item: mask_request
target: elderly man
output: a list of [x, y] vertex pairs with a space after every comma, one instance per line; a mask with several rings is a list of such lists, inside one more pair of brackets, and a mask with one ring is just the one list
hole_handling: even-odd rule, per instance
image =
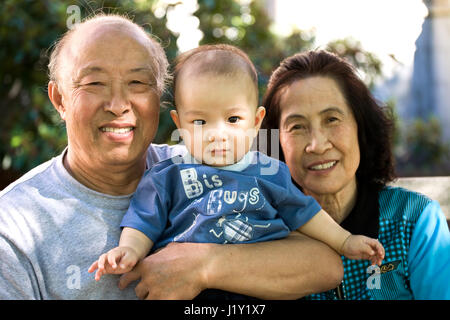
[[[126, 18], [115, 16], [97, 16], [80, 24], [64, 36], [55, 47], [50, 60], [49, 98], [66, 124], [68, 145], [62, 154], [35, 168], [0, 193], [0, 299], [78, 299], [193, 298], [205, 288], [215, 288], [265, 298], [297, 298], [310, 293], [322, 291], [336, 286], [342, 277], [342, 266], [339, 257], [325, 245], [296, 234], [283, 240], [255, 244], [229, 245], [174, 243], [143, 260], [133, 271], [120, 277], [108, 274], [98, 283], [87, 271], [90, 264], [102, 253], [117, 245], [120, 233], [119, 224], [144, 171], [158, 161], [182, 152], [179, 147], [150, 144], [157, 130], [159, 111], [159, 101], [167, 76], [167, 62], [163, 49], [144, 30]], [[141, 278], [137, 286], [130, 283]]]

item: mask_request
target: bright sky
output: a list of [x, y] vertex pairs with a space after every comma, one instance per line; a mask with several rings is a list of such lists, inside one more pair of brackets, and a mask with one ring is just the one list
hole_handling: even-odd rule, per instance
[[[388, 56], [392, 54], [402, 64], [406, 66], [412, 65], [415, 47], [415, 41], [420, 34], [423, 21], [427, 13], [426, 7], [421, 0], [275, 0], [276, 8], [274, 18], [276, 24], [274, 29], [281, 35], [289, 33], [293, 26], [303, 30], [312, 30], [316, 36], [316, 46], [325, 46], [329, 41], [351, 37], [361, 42], [364, 49], [374, 53], [383, 61], [385, 75], [389, 76], [399, 64]], [[168, 12], [168, 28], [181, 34], [177, 42], [180, 51], [185, 51], [197, 46], [203, 35], [198, 29], [199, 21], [192, 13], [196, 11], [198, 7], [197, 0], [159, 0], [160, 5], [171, 3], [183, 3]], [[250, 0], [236, 0], [243, 3]]]
[[276, 29], [282, 34], [288, 32], [293, 25], [302, 30], [311, 30], [315, 31], [317, 46], [324, 46], [331, 40], [351, 37], [361, 42], [363, 49], [375, 53], [385, 63], [385, 72], [389, 73], [396, 67], [394, 62], [388, 55], [393, 54], [398, 61], [407, 66], [412, 65], [415, 48], [415, 42], [421, 32], [422, 24], [427, 13], [427, 9], [421, 0], [276, 0], [275, 20], [277, 24]]

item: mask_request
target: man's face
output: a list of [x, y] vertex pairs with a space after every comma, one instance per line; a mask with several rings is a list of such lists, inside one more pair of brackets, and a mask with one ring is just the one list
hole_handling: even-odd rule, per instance
[[157, 130], [159, 114], [159, 97], [150, 64], [151, 57], [142, 34], [130, 29], [119, 29], [116, 25], [108, 26], [94, 27], [82, 32], [77, 32], [62, 52], [61, 67], [59, 74], [60, 79], [58, 86], [62, 96], [62, 108], [59, 112], [66, 123], [70, 155], [82, 163], [101, 168], [105, 165], [130, 165], [145, 158], [145, 153]]

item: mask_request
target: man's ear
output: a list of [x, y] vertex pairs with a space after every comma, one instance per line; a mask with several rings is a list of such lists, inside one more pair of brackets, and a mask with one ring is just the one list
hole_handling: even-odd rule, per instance
[[180, 127], [180, 122], [178, 114], [176, 110], [171, 110], [170, 113], [170, 115], [177, 128], [180, 129], [181, 125]]
[[65, 107], [63, 103], [63, 98], [62, 94], [59, 89], [57, 83], [54, 81], [50, 81], [48, 85], [48, 94], [49, 98], [53, 105], [60, 115], [61, 119], [65, 121], [66, 111]]
[[266, 113], [265, 107], [261, 106], [256, 110], [255, 121], [255, 129], [258, 131], [260, 128]]

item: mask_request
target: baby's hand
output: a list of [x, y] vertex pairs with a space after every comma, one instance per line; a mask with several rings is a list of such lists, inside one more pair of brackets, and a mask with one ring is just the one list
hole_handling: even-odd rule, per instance
[[103, 254], [89, 267], [88, 272], [91, 273], [97, 270], [95, 274], [95, 280], [99, 281], [102, 275], [107, 274], [122, 274], [131, 271], [138, 261], [139, 259], [137, 254], [135, 250], [129, 247], [117, 247], [112, 249], [105, 254]]
[[359, 235], [350, 235], [343, 244], [341, 252], [343, 255], [350, 259], [361, 259], [370, 260], [373, 266], [375, 264], [380, 265], [385, 255], [385, 251], [383, 247], [379, 241], [365, 236]]

